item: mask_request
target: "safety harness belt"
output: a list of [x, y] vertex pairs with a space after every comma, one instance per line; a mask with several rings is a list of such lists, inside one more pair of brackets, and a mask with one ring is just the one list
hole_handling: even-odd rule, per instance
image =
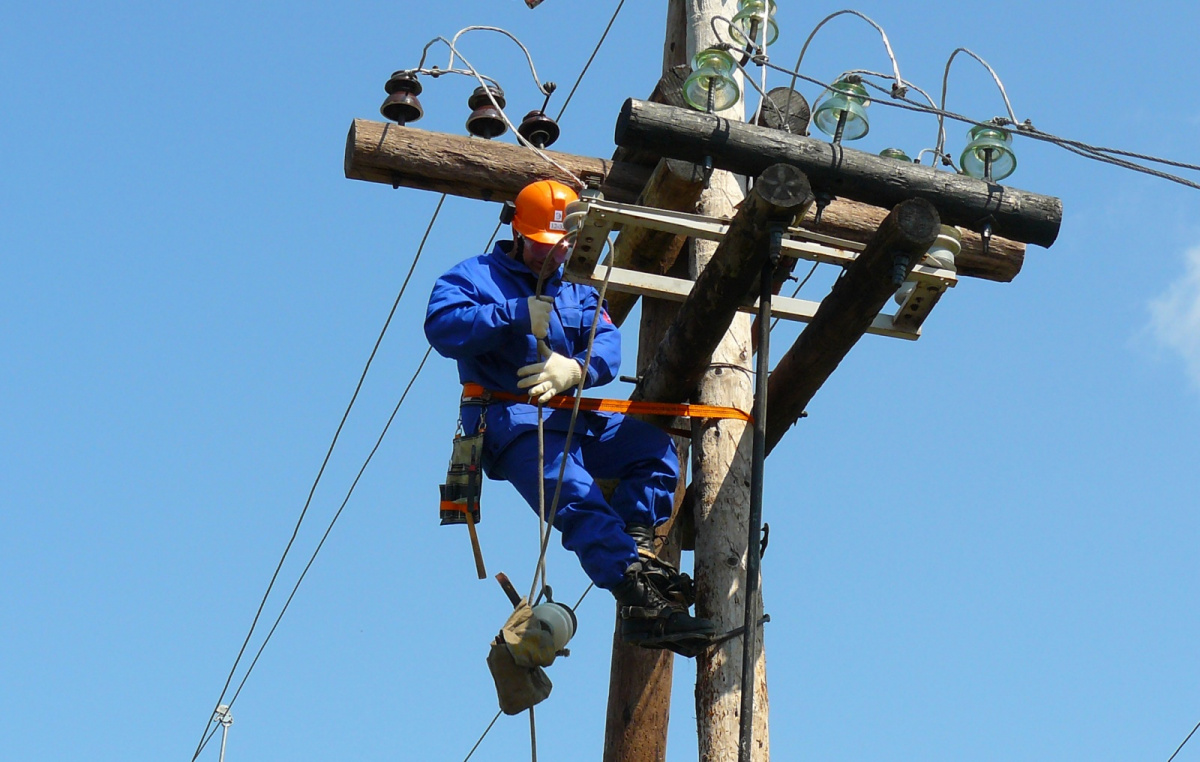
[[[753, 416], [734, 407], [693, 404], [685, 404], [594, 398], [583, 397], [579, 399], [579, 410], [609, 412], [637, 415], [729, 419], [753, 423]], [[468, 382], [463, 385], [462, 399], [466, 401], [491, 399], [532, 404], [528, 396], [499, 391], [489, 390], [478, 384]], [[544, 407], [569, 410], [574, 408], [576, 398], [566, 395], [558, 395], [543, 403]]]

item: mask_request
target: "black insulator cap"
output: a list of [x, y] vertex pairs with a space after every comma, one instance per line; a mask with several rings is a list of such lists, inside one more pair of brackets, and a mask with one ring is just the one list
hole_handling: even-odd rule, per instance
[[402, 125], [419, 120], [423, 115], [423, 109], [417, 96], [423, 89], [415, 74], [410, 72], [396, 71], [389, 79], [385, 85], [385, 90], [388, 94], [380, 109], [381, 114], [386, 118]]
[[407, 92], [398, 91], [391, 94], [384, 101], [380, 109], [381, 114], [387, 119], [402, 124], [419, 120], [423, 115], [423, 109], [417, 97]]
[[407, 92], [418, 96], [424, 89], [414, 73], [403, 71], [398, 71], [393, 73], [389, 79], [385, 84], [385, 90], [389, 95], [398, 92]]
[[534, 110], [527, 114], [517, 129], [519, 134], [536, 147], [543, 148], [550, 146], [557, 140], [560, 134], [560, 129], [556, 122], [540, 110]]
[[[501, 113], [496, 107], [504, 108], [506, 103], [502, 89], [497, 86], [480, 86], [474, 90], [468, 101], [468, 106], [473, 110], [466, 123], [467, 130], [472, 135], [486, 139], [491, 139], [503, 134], [508, 128]], [[492, 105], [493, 98], [496, 106]]]
[[500, 136], [507, 130], [507, 126], [499, 111], [489, 104], [473, 111], [466, 122], [466, 128], [471, 135], [486, 139], [490, 139]]
[[503, 109], [506, 105], [506, 102], [503, 90], [499, 86], [476, 87], [468, 100], [468, 107], [473, 110], [477, 110], [486, 105], [490, 106], [492, 102], [487, 93], [490, 91], [495, 101], [496, 105]]

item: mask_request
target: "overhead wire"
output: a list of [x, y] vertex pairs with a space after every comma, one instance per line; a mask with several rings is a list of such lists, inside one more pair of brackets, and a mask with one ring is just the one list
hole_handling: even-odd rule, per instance
[[622, 8], [626, 0], [620, 0], [609, 21], [592, 52], [576, 80], [558, 113], [555, 120], [560, 121], [566, 109], [582, 80], [600, 49]]
[[236, 700], [258, 660], [291, 603], [297, 591], [340, 517], [369, 464], [378, 450], [412, 387], [422, 370], [432, 351], [432, 346], [426, 351], [368, 455], [355, 477], [338, 509], [335, 513], [292, 589], [285, 603], [242, 679], [230, 702], [230, 707]]
[[1182, 748], [1199, 729], [1200, 731], [1200, 721], [1197, 724], [1179, 746], [1167, 761], [1168, 762], [1172, 762]]
[[502, 710], [498, 710], [479, 738], [468, 753], [462, 762], [468, 762], [497, 721], [502, 713]]
[[[803, 287], [804, 287], [814, 274], [820, 263], [814, 262], [805, 277], [801, 280], [792, 293], [791, 298], [795, 298]], [[780, 321], [781, 317], [775, 317], [769, 329], [773, 331]]]
[[840, 10], [825, 17], [811, 32], [803, 45], [794, 68], [790, 72], [793, 76], [788, 88], [794, 90], [797, 77], [801, 77], [798, 72], [809, 45], [817, 33], [826, 23], [841, 15], [851, 15], [861, 18], [877, 30], [880, 34], [893, 69], [896, 92], [902, 92], [904, 87], [897, 60], [887, 35], [881, 26], [864, 14], [855, 10]]
[[[442, 194], [437, 204], [410, 268], [397, 295], [360, 375], [354, 391], [334, 434], [291, 535], [272, 575], [254, 616], [251, 625], [234, 661], [219, 697], [214, 706], [214, 716], [227, 693], [251, 639], [281, 570], [294, 544], [312, 502], [313, 498], [347, 420], [355, 404], [366, 377], [408, 285], [432, 228], [446, 198], [446, 194]], [[210, 717], [192, 759], [196, 759], [212, 736], [207, 731], [208, 727], [214, 720]]]
[[[1106, 155], [1108, 150], [1079, 141], [1069, 140], [1040, 130], [1026, 124], [1012, 125], [1011, 133], [1053, 144], [1084, 157], [1111, 164], [1200, 190], [1200, 184], [1182, 177]], [[940, 114], [949, 119], [972, 125], [998, 124], [995, 120], [982, 122], [955, 112], [925, 105], [902, 96], [892, 96], [893, 100], [875, 99], [874, 103], [893, 108], [934, 115]], [[1148, 161], [1200, 171], [1200, 166], [1124, 151], [1112, 150], [1120, 155], [1133, 155]], [[822, 80], [773, 64], [768, 61], [763, 64], [779, 71], [795, 75], [799, 79], [827, 89], [831, 86]], [[864, 79], [865, 84], [881, 92], [888, 93], [885, 89]], [[1003, 121], [997, 126], [1005, 126]]]
[[[316, 490], [346, 421], [360, 391], [368, 371], [410, 280], [446, 197], [443, 192], [439, 200], [417, 250], [415, 257], [358, 381], [355, 391], [336, 431], [291, 537], [274, 572], [247, 634], [223, 687], [217, 706], [219, 706], [228, 690], [282, 567], [297, 536]], [[498, 85], [495, 80], [479, 73], [457, 49], [455, 43], [464, 32], [480, 30], [493, 31], [506, 35], [516, 43], [525, 54], [538, 90], [547, 95], [547, 90], [540, 82], [530, 54], [523, 44], [511, 33], [497, 27], [473, 26], [459, 31], [451, 42], [443, 37], [436, 38], [425, 46], [417, 71], [437, 76], [444, 73], [471, 74], [483, 85], [489, 99], [521, 143], [576, 180], [582, 188], [583, 182], [567, 169], [555, 162], [519, 134], [486, 85], [485, 80]], [[431, 346], [426, 352], [370, 452], [351, 485], [344, 499], [326, 529], [271, 627], [234, 692], [228, 706], [232, 706], [240, 694], [255, 666], [286, 612], [300, 586], [348, 502], [366, 469], [373, 458], [432, 351]], [[424, 69], [424, 61], [429, 47], [438, 40], [444, 43], [451, 49], [451, 57], [446, 69]], [[572, 96], [598, 52], [624, 4], [624, 0], [620, 0], [609, 23], [572, 88]], [[215, 725], [209, 732], [208, 725], [192, 758], [193, 762], [198, 758], [219, 727]], [[499, 711], [465, 759], [470, 758], [500, 716]], [[530, 716], [534, 758], [536, 762], [536, 733], [531, 709]], [[453, 68], [456, 55], [467, 68], [466, 72]], [[541, 558], [539, 565], [544, 563], [544, 556], [549, 535], [541, 544]], [[486, 245], [490, 247], [501, 227], [498, 223]], [[559, 113], [560, 119], [570, 101], [570, 94]], [[597, 329], [595, 321], [592, 328], [592, 337]], [[552, 508], [550, 522], [554, 521]], [[556, 489], [555, 502], [559, 495]]]
[[[938, 106], [940, 110], [945, 111], [948, 83], [948, 78], [951, 65], [959, 52], [965, 53], [973, 58], [987, 69], [1001, 94], [1011, 120], [1014, 124], [1018, 123], [1006, 90], [999, 76], [986, 60], [967, 48], [959, 47], [952, 52], [947, 61], [944, 70], [940, 102]], [[939, 135], [936, 150], [937, 154], [941, 154], [945, 142], [944, 116], [939, 113], [938, 118]]]

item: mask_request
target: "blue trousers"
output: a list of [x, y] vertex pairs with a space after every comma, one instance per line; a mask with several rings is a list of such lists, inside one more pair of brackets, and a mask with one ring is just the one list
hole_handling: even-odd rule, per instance
[[[659, 525], [671, 516], [678, 477], [678, 460], [672, 439], [656, 427], [619, 414], [580, 413], [589, 417], [577, 425], [567, 460], [554, 526], [561, 532], [562, 547], [577, 554], [583, 570], [598, 587], [609, 589], [622, 581], [626, 568], [637, 559], [636, 543], [624, 530], [625, 524]], [[509, 481], [536, 512], [538, 507], [538, 477], [544, 479], [546, 509], [549, 513], [564, 452], [565, 432], [548, 430], [544, 432], [545, 464], [537, 469], [537, 432], [521, 433], [496, 456], [488, 475]], [[594, 480], [615, 478], [621, 481], [609, 503]]]

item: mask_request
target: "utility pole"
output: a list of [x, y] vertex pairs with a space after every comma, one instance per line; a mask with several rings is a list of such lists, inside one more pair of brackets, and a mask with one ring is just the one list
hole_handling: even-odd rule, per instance
[[[696, 605], [697, 615], [713, 620], [719, 633], [739, 628], [744, 616], [753, 432], [744, 422], [724, 420], [695, 420], [692, 426], [692, 457], [694, 490]], [[742, 675], [741, 641], [737, 637], [697, 657], [696, 702], [700, 760], [732, 760], [738, 757]], [[739, 313], [713, 354], [710, 366], [698, 384], [694, 398], [697, 403], [751, 409], [753, 400], [751, 317]], [[717, 43], [712, 26], [714, 16], [733, 17], [736, 4], [719, 0], [684, 0], [688, 60], [698, 51]], [[731, 218], [744, 193], [733, 173], [714, 170], [696, 211], [705, 216]], [[760, 637], [755, 659], [753, 743], [753, 760], [769, 760], [768, 703], [764, 647]], [[717, 249], [715, 243], [693, 239], [690, 253], [691, 277], [697, 277]], [[732, 108], [719, 114], [735, 122], [745, 119], [742, 99]], [[761, 595], [749, 603], [753, 611], [761, 612]]]
[[[609, 300], [613, 320], [620, 325], [641, 293], [643, 302], [635, 399], [706, 404], [749, 410], [754, 406], [753, 345], [747, 299], [769, 251], [842, 266], [845, 270], [824, 302], [776, 298], [776, 313], [810, 323], [772, 373], [758, 443], [760, 459], [770, 452], [861, 336], [868, 331], [915, 340], [924, 316], [956, 276], [919, 263], [944, 223], [960, 226], [962, 248], [955, 260], [958, 275], [1010, 282], [1022, 268], [1026, 243], [1052, 244], [1062, 219], [1060, 200], [883, 158], [745, 123], [742, 103], [716, 114], [683, 109], [681, 91], [692, 55], [717, 43], [714, 18], [734, 16], [736, 0], [669, 0], [662, 77], [649, 101], [628, 100], [617, 120], [617, 149], [611, 160], [550, 152], [554, 165], [518, 146], [354, 119], [346, 143], [345, 174], [349, 178], [497, 202], [512, 199], [532, 176], [569, 180], [569, 174], [599, 176], [609, 209], [599, 200], [583, 226], [605, 241], [617, 219], [626, 220], [612, 248], [615, 277]], [[693, 524], [698, 615], [713, 620], [719, 632], [730, 633], [762, 620], [761, 581], [753, 562], [758, 544], [750, 531], [755, 434], [747, 423], [731, 420], [693, 419], [690, 442], [676, 439], [682, 462], [690, 449], [691, 484], [681, 477], [675, 521], [661, 554], [675, 561], [682, 545], [678, 523]], [[769, 758], [768, 702], [762, 627], [754, 637], [734, 636], [698, 657], [695, 695], [701, 762], [766, 762]], [[603, 762], [664, 762], [674, 655], [621, 644], [615, 636]], [[883, 305], [910, 274], [936, 285], [926, 307], [905, 302], [903, 316], [882, 314]], [[583, 237], [567, 270], [587, 283], [600, 253]], [[838, 191], [818, 219], [800, 213], [813, 188]], [[758, 178], [748, 198], [734, 174]], [[781, 217], [799, 224], [781, 242]], [[760, 305], [769, 302], [766, 278], [760, 282]], [[703, 166], [717, 167], [705, 184]]]
[[[666, 754], [673, 676], [674, 654], [667, 650], [650, 650], [621, 643], [619, 616], [615, 624], [603, 762], [664, 762]], [[649, 363], [679, 307], [679, 303], [646, 297], [642, 302], [637, 368], [639, 377]], [[689, 443], [685, 437], [674, 437], [681, 465], [674, 518], [658, 531], [663, 542], [658, 553], [665, 560], [679, 565], [682, 534], [678, 519], [687, 484]], [[677, 67], [687, 65], [683, 0], [668, 0], [662, 70], [664, 79]], [[630, 310], [634, 300], [623, 294], [614, 294], [620, 304], [610, 297], [610, 311], [615, 307], [621, 311], [620, 320]], [[662, 184], [671, 184], [673, 163], [660, 162], [655, 174], [667, 179]], [[676, 179], [672, 185], [677, 189], [683, 186], [681, 203], [687, 205], [692, 198], [686, 184]], [[652, 180], [638, 201], [654, 203], [645, 196], [658, 195]], [[631, 243], [632, 248], [657, 250], [662, 248], [640, 241]], [[686, 277], [686, 261], [681, 257], [674, 263], [675, 272], [682, 268]], [[624, 250], [619, 237], [616, 252]], [[679, 174], [685, 174], [689, 169], [679, 168]], [[694, 206], [681, 211], [694, 211]]]

